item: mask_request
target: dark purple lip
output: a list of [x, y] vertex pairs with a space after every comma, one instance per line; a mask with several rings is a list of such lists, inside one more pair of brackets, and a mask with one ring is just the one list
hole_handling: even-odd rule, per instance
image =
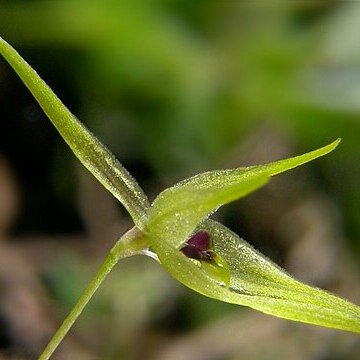
[[213, 251], [211, 249], [211, 243], [210, 236], [207, 232], [203, 231], [199, 231], [191, 236], [186, 243], [180, 250], [183, 254], [192, 259], [210, 261], [212, 258]]

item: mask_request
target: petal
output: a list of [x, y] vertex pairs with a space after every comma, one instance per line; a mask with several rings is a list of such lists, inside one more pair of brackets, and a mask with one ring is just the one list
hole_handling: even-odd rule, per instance
[[[185, 285], [202, 294], [222, 301], [251, 307], [268, 314], [292, 320], [360, 333], [360, 308], [323, 290], [304, 284], [294, 279], [278, 266], [254, 249], [246, 242], [224, 226], [212, 220], [205, 220], [196, 230], [210, 233], [214, 248], [214, 252], [227, 264], [230, 276], [229, 287], [210, 270], [199, 262], [189, 259], [179, 251], [175, 253], [165, 246], [169, 250], [157, 252], [160, 261], [170, 274]], [[159, 250], [156, 245], [155, 251]]]
[[148, 199], [136, 181], [103, 144], [71, 113], [47, 85], [23, 58], [7, 43], [0, 36], [0, 52], [17, 73], [22, 80], [31, 92], [37, 101], [69, 146], [82, 163], [98, 180], [110, 192], [123, 204], [132, 217], [136, 225], [141, 228], [143, 227], [143, 220], [149, 206]]
[[254, 191], [267, 183], [270, 177], [310, 161], [326, 154], [335, 149], [341, 140], [339, 139], [329, 145], [305, 154], [263, 165], [206, 172], [187, 179], [164, 191], [156, 198], [148, 213], [148, 220], [145, 231], [149, 234], [153, 242], [169, 242], [175, 249], [186, 241], [200, 221], [209, 215], [222, 205], [240, 198]]
[[148, 213], [148, 219], [145, 230], [152, 242], [165, 243], [169, 244], [175, 250], [188, 239], [197, 225], [206, 217], [213, 212], [220, 206], [244, 196], [264, 185], [269, 179], [268, 175], [259, 173], [249, 177], [246, 173], [235, 176], [227, 176], [222, 172], [214, 176], [214, 181], [208, 186], [202, 186], [204, 183], [194, 184], [190, 183], [184, 184], [180, 184], [164, 191], [156, 198]]
[[251, 167], [254, 171], [259, 171], [263, 173], [267, 173], [268, 175], [273, 176], [289, 170], [325, 155], [334, 150], [338, 146], [342, 139], [338, 138], [338, 139], [327, 145], [323, 147], [307, 153], [297, 156], [277, 161], [262, 165]]

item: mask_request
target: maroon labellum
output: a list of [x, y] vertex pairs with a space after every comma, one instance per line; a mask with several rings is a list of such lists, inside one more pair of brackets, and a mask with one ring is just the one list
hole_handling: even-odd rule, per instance
[[183, 254], [190, 258], [195, 259], [201, 261], [211, 261], [213, 258], [213, 254], [212, 245], [211, 241], [210, 236], [207, 232], [203, 231], [199, 231], [191, 236], [186, 243], [180, 250]]
[[228, 287], [230, 282], [230, 271], [228, 266], [221, 256], [215, 253], [212, 240], [209, 233], [203, 230], [195, 233], [188, 239], [184, 245], [180, 250], [184, 255], [191, 259], [197, 260], [201, 262], [201, 266], [206, 273], [213, 279], [219, 282]]

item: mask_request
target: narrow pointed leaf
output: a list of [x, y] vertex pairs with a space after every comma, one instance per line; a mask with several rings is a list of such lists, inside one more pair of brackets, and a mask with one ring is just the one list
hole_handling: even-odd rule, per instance
[[13, 68], [31, 92], [42, 108], [74, 153], [88, 170], [99, 180], [102, 185], [114, 195], [125, 207], [132, 217], [136, 225], [141, 228], [143, 225], [143, 219], [149, 206], [148, 199], [138, 184], [128, 172], [116, 159], [111, 153], [64, 105], [48, 86], [22, 57], [6, 42], [0, 36], [0, 52], [7, 61]]
[[149, 211], [145, 232], [149, 233], [155, 252], [162, 251], [162, 246], [166, 246], [170, 244], [173, 249], [177, 249], [191, 234], [200, 221], [216, 210], [221, 205], [237, 199], [246, 195], [264, 185], [268, 181], [269, 176], [265, 174], [255, 174], [251, 177], [247, 177], [246, 174], [242, 173], [227, 176], [222, 172], [213, 172], [207, 174], [214, 179], [206, 184], [202, 177], [198, 177], [199, 182], [195, 180], [179, 184], [162, 192], [155, 200]]
[[187, 179], [164, 191], [156, 198], [149, 211], [148, 216], [147, 231], [151, 234], [154, 244], [154, 250], [158, 243], [170, 242], [175, 249], [185, 242], [199, 222], [221, 206], [244, 196], [266, 184], [270, 176], [275, 175], [303, 164], [333, 151], [339, 143], [340, 138], [329, 145], [302, 155], [262, 165], [232, 169], [212, 171], [206, 172]]
[[334, 150], [340, 143], [341, 139], [339, 138], [328, 145], [310, 152], [297, 156], [277, 161], [262, 165], [255, 166], [249, 167], [254, 171], [259, 171], [263, 173], [267, 173], [269, 175], [273, 176], [289, 170], [299, 166], [313, 160], [317, 158], [325, 155]]
[[272, 315], [292, 320], [360, 333], [360, 308], [352, 303], [337, 297], [323, 290], [306, 285], [294, 279], [278, 266], [254, 249], [246, 242], [224, 226], [212, 220], [205, 220], [195, 231], [207, 231], [211, 236], [215, 252], [226, 262], [230, 272], [230, 281], [228, 286], [214, 278], [201, 263], [185, 257], [180, 252], [174, 253], [168, 246], [167, 250], [158, 254], [159, 260], [171, 275], [190, 288], [202, 294], [222, 301], [247, 306]]

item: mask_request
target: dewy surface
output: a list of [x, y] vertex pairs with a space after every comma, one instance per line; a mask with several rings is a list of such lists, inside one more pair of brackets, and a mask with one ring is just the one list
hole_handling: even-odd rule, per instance
[[215, 221], [207, 220], [200, 228], [207, 231], [213, 235], [215, 251], [219, 253], [228, 264], [231, 274], [229, 291], [226, 301], [244, 304], [273, 315], [286, 317], [290, 319], [339, 328], [360, 332], [360, 311], [359, 307], [319, 289], [308, 286], [297, 281], [290, 276], [283, 270], [254, 249], [246, 242], [228, 229]]
[[[221, 206], [225, 204], [245, 196], [268, 182], [271, 176], [293, 168], [330, 152], [338, 145], [340, 140], [337, 140], [327, 146], [299, 156], [263, 165], [234, 169], [212, 171], [200, 174], [185, 180], [162, 192], [155, 200], [148, 213], [148, 221], [144, 230], [150, 234], [151, 242], [171, 243], [176, 248], [183, 244], [193, 231], [197, 224]], [[173, 235], [164, 239], [164, 230]], [[156, 240], [163, 237], [162, 241]]]

